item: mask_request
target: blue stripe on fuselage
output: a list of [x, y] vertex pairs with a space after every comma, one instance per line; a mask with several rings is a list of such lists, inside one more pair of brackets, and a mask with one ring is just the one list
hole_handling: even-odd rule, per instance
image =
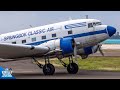
[[107, 33], [106, 30], [99, 30], [101, 31], [96, 31], [90, 32], [79, 34], [68, 36], [65, 37], [71, 37], [76, 38], [81, 37], [94, 35], [98, 34]]
[[[106, 30], [106, 29], [102, 30], [96, 31], [84, 33], [74, 35], [66, 36], [63, 38], [71, 37], [76, 38], [81, 37], [94, 35], [98, 34], [107, 33]], [[39, 45], [45, 42], [52, 40], [59, 39], [57, 38], [53, 38], [55, 39], [51, 39], [42, 41], [34, 42], [35, 43], [25, 44], [28, 45]]]

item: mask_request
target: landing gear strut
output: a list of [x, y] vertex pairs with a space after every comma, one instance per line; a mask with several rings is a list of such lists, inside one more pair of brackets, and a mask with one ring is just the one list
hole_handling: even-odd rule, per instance
[[64, 67], [67, 67], [67, 70], [69, 74], [76, 74], [78, 72], [78, 68], [79, 69], [77, 64], [73, 62], [73, 56], [69, 56], [69, 64], [68, 65], [65, 63], [60, 59], [59, 60]]
[[37, 61], [34, 57], [32, 57], [36, 64], [41, 68], [43, 68], [43, 65]]
[[49, 57], [47, 56], [45, 56], [45, 65], [40, 64], [35, 58], [33, 58], [36, 63], [39, 67], [43, 69], [43, 73], [46, 75], [53, 75], [55, 71], [55, 67], [51, 64], [50, 65]]
[[47, 58], [45, 55], [45, 65], [43, 67], [43, 73], [46, 75], [53, 75], [55, 71], [55, 67], [51, 64], [50, 64], [48, 55]]
[[67, 67], [67, 69], [68, 73], [72, 74], [76, 74], [78, 71], [78, 65], [77, 64], [73, 62], [73, 56], [70, 56], [69, 59], [69, 63]]

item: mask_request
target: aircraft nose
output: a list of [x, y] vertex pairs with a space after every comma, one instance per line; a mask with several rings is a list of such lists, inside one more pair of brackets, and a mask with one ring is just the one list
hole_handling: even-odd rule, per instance
[[115, 28], [111, 26], [107, 26], [107, 30], [110, 37], [114, 34], [116, 33], [116, 28]]

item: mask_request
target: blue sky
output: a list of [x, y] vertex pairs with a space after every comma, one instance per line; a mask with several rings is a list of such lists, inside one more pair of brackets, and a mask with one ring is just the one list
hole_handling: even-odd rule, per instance
[[68, 20], [70, 16], [72, 19], [76, 19], [85, 18], [85, 15], [89, 15], [89, 18], [97, 19], [102, 20], [100, 21], [104, 24], [110, 25], [116, 27], [116, 28], [120, 33], [120, 11], [0, 11], [0, 34], [9, 32], [14, 31], [16, 31], [28, 28], [31, 27], [28, 25], [32, 25], [33, 27], [49, 24], [58, 22]]

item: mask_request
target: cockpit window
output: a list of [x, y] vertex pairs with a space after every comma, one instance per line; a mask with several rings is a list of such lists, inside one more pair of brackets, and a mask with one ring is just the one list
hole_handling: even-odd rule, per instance
[[92, 23], [88, 23], [88, 28], [94, 27], [93, 26], [93, 24]]
[[93, 22], [93, 26], [103, 25], [102, 24], [101, 22]]
[[90, 28], [94, 26], [102, 25], [102, 23], [100, 22], [95, 22], [91, 23], [88, 23], [88, 28]]
[[96, 25], [101, 25], [101, 22], [96, 22]]
[[93, 26], [96, 26], [96, 24], [97, 23], [93, 22]]

